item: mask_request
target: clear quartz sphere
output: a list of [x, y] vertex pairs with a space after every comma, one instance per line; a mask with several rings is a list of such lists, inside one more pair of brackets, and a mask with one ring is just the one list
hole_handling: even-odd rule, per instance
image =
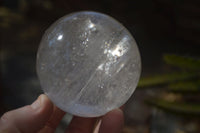
[[37, 73], [44, 92], [50, 98], [54, 104], [63, 110], [74, 115], [85, 117], [94, 117], [103, 115], [108, 112], [123, 105], [130, 97], [136, 88], [140, 76], [141, 68], [141, 61], [139, 51], [136, 42], [132, 36], [124, 26], [111, 17], [101, 13], [84, 11], [82, 12], [72, 13], [61, 18], [48, 28], [43, 36], [37, 54]]

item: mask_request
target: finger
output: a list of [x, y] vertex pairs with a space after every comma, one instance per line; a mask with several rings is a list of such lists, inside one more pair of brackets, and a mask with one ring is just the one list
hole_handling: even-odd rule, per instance
[[38, 133], [53, 133], [56, 129], [62, 119], [65, 114], [65, 112], [55, 106], [54, 107], [53, 112], [50, 118], [45, 125], [45, 127]]
[[123, 105], [120, 107], [118, 108], [121, 109], [123, 111], [125, 109], [125, 105]]
[[118, 109], [116, 109], [108, 113], [104, 116], [103, 116], [100, 127], [99, 132], [100, 133], [121, 133], [123, 126], [124, 122], [124, 118], [122, 110]]
[[94, 126], [96, 122], [97, 118], [85, 118], [74, 116], [66, 131], [66, 133], [92, 133], [94, 129]]
[[20, 133], [34, 133], [38, 131], [44, 126], [46, 122], [49, 118], [53, 110], [53, 105], [46, 95], [42, 94], [43, 95], [40, 95], [38, 99], [31, 105], [26, 106], [12, 111], [6, 113], [1, 117], [0, 124], [0, 132], [4, 132], [9, 133], [13, 132]]

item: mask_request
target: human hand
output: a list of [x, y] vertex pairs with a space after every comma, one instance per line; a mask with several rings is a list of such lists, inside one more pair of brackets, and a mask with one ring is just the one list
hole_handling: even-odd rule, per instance
[[[25, 106], [21, 108], [14, 110], [8, 112], [3, 115], [0, 120], [0, 133], [53, 133], [64, 115], [66, 113], [59, 109], [54, 105], [52, 103], [48, 98], [46, 95], [42, 94], [38, 98], [33, 104]], [[101, 122], [100, 126], [95, 126], [98, 118], [85, 118], [74, 116], [71, 122], [67, 128], [65, 133], [116, 133], [120, 133], [122, 129], [124, 120], [123, 115], [123, 113], [119, 108], [108, 113], [102, 117], [101, 118]]]

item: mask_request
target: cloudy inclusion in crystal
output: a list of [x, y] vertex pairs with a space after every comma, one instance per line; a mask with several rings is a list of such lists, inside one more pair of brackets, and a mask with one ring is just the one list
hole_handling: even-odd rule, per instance
[[94, 117], [103, 115], [111, 110], [119, 107], [125, 103], [131, 96], [135, 89], [139, 79], [141, 68], [140, 54], [134, 39], [124, 26], [122, 25], [114, 19], [104, 14], [93, 12], [78, 12], [63, 17], [54, 23], [44, 34], [39, 47], [37, 55], [37, 73], [43, 90], [53, 102], [56, 105], [63, 110], [77, 116], [90, 117]]

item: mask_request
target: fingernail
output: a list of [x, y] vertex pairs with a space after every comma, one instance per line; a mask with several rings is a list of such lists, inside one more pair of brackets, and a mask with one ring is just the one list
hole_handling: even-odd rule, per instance
[[40, 108], [41, 100], [41, 98], [39, 96], [36, 101], [31, 104], [31, 106], [33, 109], [37, 109]]
[[110, 112], [119, 113], [123, 113], [123, 111], [119, 108], [113, 110]]
[[122, 112], [122, 109], [118, 108], [117, 108], [112, 111], [121, 112]]

